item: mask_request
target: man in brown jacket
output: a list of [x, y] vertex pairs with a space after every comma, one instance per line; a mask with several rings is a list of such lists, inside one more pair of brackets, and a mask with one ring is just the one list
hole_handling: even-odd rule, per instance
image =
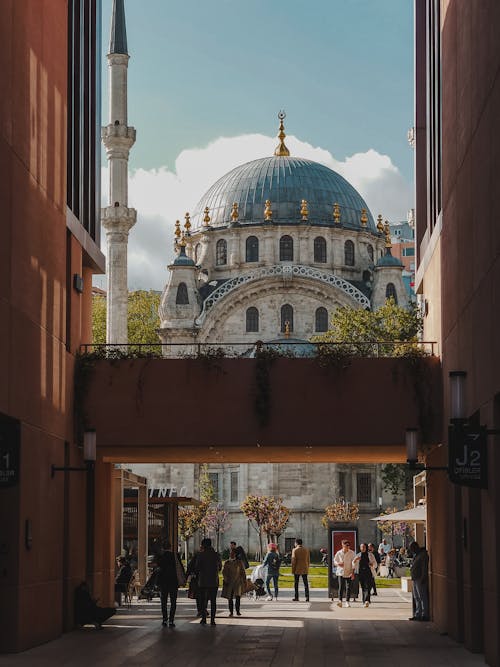
[[295, 547], [292, 551], [292, 558], [291, 562], [292, 570], [292, 574], [294, 574], [294, 578], [295, 596], [292, 601], [299, 601], [299, 578], [302, 576], [305, 592], [305, 598], [308, 603], [309, 601], [309, 592], [308, 575], [310, 563], [310, 554], [308, 549], [303, 546], [302, 539], [297, 538], [295, 542]]

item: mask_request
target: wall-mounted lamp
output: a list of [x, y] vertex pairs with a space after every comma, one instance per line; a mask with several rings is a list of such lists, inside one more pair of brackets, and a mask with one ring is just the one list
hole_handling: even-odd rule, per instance
[[85, 463], [85, 467], [60, 467], [53, 465], [51, 467], [51, 476], [54, 476], [55, 472], [60, 471], [68, 472], [75, 471], [88, 471], [92, 470], [96, 459], [96, 431], [92, 429], [84, 432], [83, 441], [83, 454]]
[[454, 422], [459, 420], [463, 421], [466, 419], [465, 402], [465, 387], [466, 371], [450, 371], [449, 376], [450, 402], [450, 421]]
[[438, 467], [429, 467], [424, 464], [418, 462], [418, 428], [407, 428], [405, 432], [405, 438], [407, 461], [410, 470], [420, 471], [425, 470], [448, 470], [448, 466]]

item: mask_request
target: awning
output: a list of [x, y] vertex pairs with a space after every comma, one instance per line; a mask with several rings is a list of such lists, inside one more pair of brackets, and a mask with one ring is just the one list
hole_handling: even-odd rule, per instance
[[425, 505], [418, 505], [417, 507], [410, 509], [397, 512], [390, 514], [378, 516], [370, 520], [375, 521], [403, 522], [412, 523], [419, 523], [421, 524], [426, 523], [426, 509]]

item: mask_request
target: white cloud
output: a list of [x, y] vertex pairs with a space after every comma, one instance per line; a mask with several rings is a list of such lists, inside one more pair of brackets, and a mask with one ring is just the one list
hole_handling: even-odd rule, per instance
[[[130, 175], [129, 188], [129, 205], [137, 209], [138, 216], [137, 225], [130, 231], [129, 246], [129, 288], [162, 289], [167, 279], [167, 265], [173, 258], [172, 241], [175, 219], [183, 220], [185, 211], [192, 212], [201, 197], [216, 180], [236, 166], [255, 159], [272, 154], [276, 145], [276, 138], [253, 134], [229, 138], [221, 137], [204, 148], [183, 150], [177, 158], [174, 172], [165, 167], [149, 170], [137, 169]], [[388, 156], [370, 149], [364, 153], [357, 153], [341, 161], [336, 160], [328, 150], [313, 146], [290, 135], [286, 142], [292, 154], [322, 163], [343, 175], [363, 196], [374, 216], [380, 212], [388, 220], [403, 220], [412, 204], [413, 196], [411, 187]], [[107, 198], [108, 169], [103, 169], [103, 200]], [[102, 279], [98, 283], [104, 286]]]

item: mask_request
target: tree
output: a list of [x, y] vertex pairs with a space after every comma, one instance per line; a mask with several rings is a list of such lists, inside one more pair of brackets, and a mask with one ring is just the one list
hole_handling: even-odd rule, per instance
[[325, 513], [322, 519], [322, 523], [325, 528], [327, 528], [330, 522], [348, 522], [357, 521], [359, 517], [359, 506], [355, 503], [350, 502], [341, 497], [325, 507]]
[[[138, 290], [128, 294], [128, 337], [129, 343], [145, 344], [150, 343], [159, 343], [159, 338], [157, 333], [160, 323], [158, 311], [161, 295], [153, 291]], [[105, 295], [94, 293], [92, 303], [93, 344], [106, 344], [106, 320], [107, 300]]]
[[408, 490], [412, 487], [413, 474], [405, 464], [387, 464], [382, 466], [381, 473], [381, 478], [385, 489], [395, 496], [404, 493], [406, 497]]
[[290, 509], [284, 505], [281, 497], [269, 497], [268, 510], [268, 514], [262, 526], [263, 531], [266, 533], [269, 543], [274, 539], [277, 544], [279, 544], [279, 539], [288, 524], [290, 516]]
[[[394, 536], [397, 535], [403, 536], [404, 547], [407, 546], [408, 537], [413, 536], [413, 524], [402, 521], [398, 522], [386, 520], [377, 521], [377, 526], [384, 536], [390, 537], [391, 546], [394, 546]], [[380, 515], [389, 515], [402, 510], [395, 507], [387, 507]], [[405, 507], [405, 509], [409, 509], [413, 508], [413, 503], [408, 503]]]
[[225, 510], [223, 508], [222, 504], [218, 503], [215, 507], [209, 509], [203, 520], [203, 527], [210, 533], [215, 534], [216, 542], [216, 551], [219, 551], [220, 535], [227, 531], [231, 527], [231, 523], [229, 519], [229, 513]]
[[214, 496], [214, 489], [209, 477], [207, 464], [201, 465], [199, 481], [200, 501], [197, 505], [190, 507], [184, 507], [179, 509], [178, 518], [178, 528], [179, 534], [185, 542], [185, 549], [186, 561], [188, 557], [188, 546], [189, 540], [198, 530], [202, 529], [206, 530], [205, 519], [210, 510], [210, 506]]
[[[423, 320], [418, 306], [412, 303], [407, 307], [398, 306], [392, 297], [387, 300], [385, 304], [375, 311], [345, 307], [337, 309], [332, 316], [330, 331], [312, 338], [313, 342], [340, 343], [343, 354], [356, 354], [366, 356], [378, 355], [383, 356], [401, 356], [409, 353], [419, 353], [418, 336], [423, 330]], [[386, 343], [386, 345], [373, 346], [376, 341]]]
[[262, 537], [263, 526], [268, 519], [269, 509], [268, 498], [265, 496], [259, 496], [250, 494], [244, 500], [240, 507], [245, 516], [249, 519], [249, 523], [257, 532], [259, 539], [259, 557], [261, 557], [263, 552]]

